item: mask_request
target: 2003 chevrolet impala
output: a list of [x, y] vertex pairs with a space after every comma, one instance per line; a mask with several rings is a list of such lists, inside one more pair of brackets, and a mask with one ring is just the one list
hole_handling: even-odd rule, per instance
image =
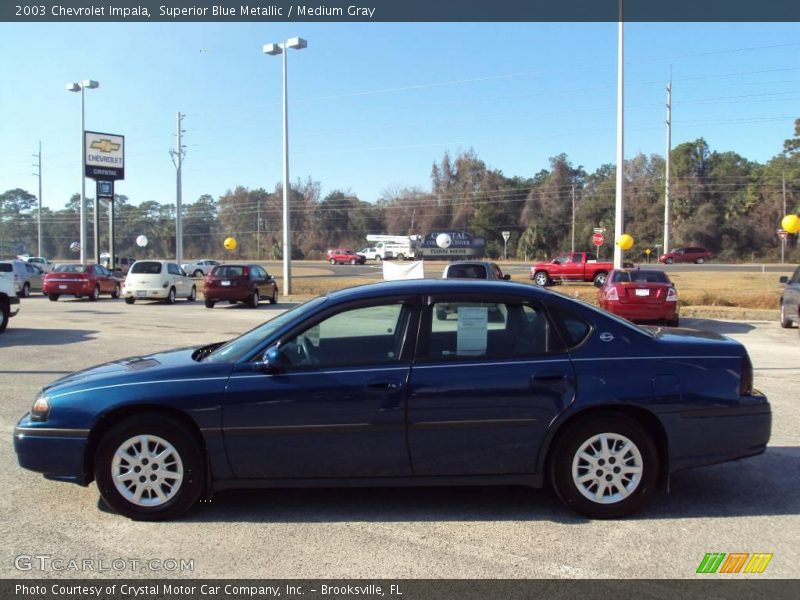
[[419, 280], [368, 285], [332, 293], [297, 307], [228, 342], [117, 361], [72, 374], [45, 387], [13, 431], [19, 464], [52, 479], [88, 485], [94, 479], [108, 506], [136, 520], [173, 518], [218, 489], [271, 486], [519, 484], [538, 487], [549, 481], [563, 503], [592, 518], [620, 517], [633, 512], [676, 471], [764, 453], [771, 429], [771, 411], [766, 397], [752, 388], [752, 366], [743, 345], [716, 334], [687, 330], [638, 327], [590, 306], [542, 289], [515, 283], [455, 280]]

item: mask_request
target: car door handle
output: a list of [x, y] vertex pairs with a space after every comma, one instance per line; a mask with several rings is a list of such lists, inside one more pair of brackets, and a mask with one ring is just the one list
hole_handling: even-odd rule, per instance
[[548, 370], [536, 373], [531, 376], [531, 382], [554, 382], [563, 380], [568, 379], [568, 375], [566, 372], [558, 370]]
[[399, 389], [401, 387], [401, 383], [396, 380], [390, 380], [388, 381], [373, 381], [368, 383], [367, 386], [369, 389], [379, 391], [391, 391]]

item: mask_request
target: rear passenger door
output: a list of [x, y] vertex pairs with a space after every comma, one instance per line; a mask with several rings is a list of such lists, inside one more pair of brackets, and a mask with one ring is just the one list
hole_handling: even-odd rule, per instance
[[422, 314], [419, 341], [411, 374], [408, 404], [408, 441], [414, 475], [426, 476], [505, 474], [535, 473], [538, 452], [549, 423], [573, 400], [575, 379], [570, 360], [562, 348], [543, 308], [525, 300], [498, 297], [478, 304], [467, 297], [441, 296], [430, 299]]

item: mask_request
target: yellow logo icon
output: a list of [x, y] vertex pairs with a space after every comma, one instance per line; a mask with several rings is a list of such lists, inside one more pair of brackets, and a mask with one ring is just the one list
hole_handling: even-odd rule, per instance
[[115, 143], [108, 139], [99, 139], [101, 140], [96, 140], [91, 143], [90, 147], [105, 153], [110, 153], [119, 150], [121, 144]]

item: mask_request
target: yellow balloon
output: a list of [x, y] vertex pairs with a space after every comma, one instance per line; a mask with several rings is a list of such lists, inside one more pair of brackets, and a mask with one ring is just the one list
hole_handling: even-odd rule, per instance
[[616, 243], [622, 250], [629, 250], [634, 244], [634, 238], [628, 234], [622, 234], [619, 239]]
[[225, 249], [231, 251], [235, 249], [237, 245], [236, 239], [232, 237], [229, 237], [225, 239], [223, 244]]
[[800, 218], [795, 214], [788, 214], [782, 218], [781, 224], [783, 229], [791, 234], [794, 234], [800, 232]]

